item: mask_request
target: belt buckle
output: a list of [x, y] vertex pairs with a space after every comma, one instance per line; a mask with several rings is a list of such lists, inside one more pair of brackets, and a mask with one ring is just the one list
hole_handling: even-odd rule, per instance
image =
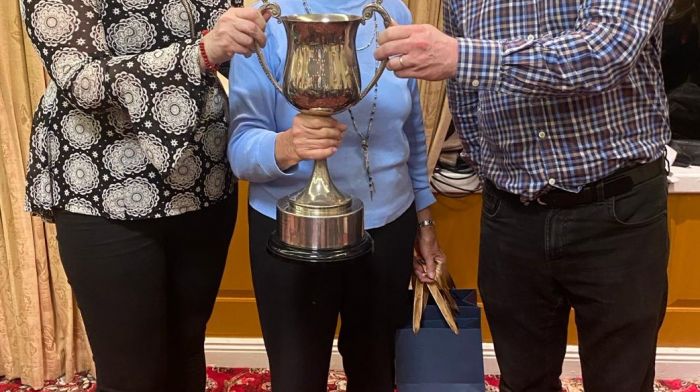
[[539, 205], [544, 206], [548, 206], [548, 203], [543, 200], [542, 201], [542, 197], [538, 197], [536, 200]]

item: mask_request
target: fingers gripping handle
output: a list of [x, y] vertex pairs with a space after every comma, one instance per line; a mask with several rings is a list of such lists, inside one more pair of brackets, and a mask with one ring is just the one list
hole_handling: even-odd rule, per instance
[[[264, 54], [259, 45], [256, 43], [255, 49], [259, 62], [263, 69], [266, 75], [273, 85], [278, 92], [284, 95], [282, 87], [276, 79], [273, 74], [264, 55]], [[269, 0], [263, 0], [263, 5], [259, 9], [260, 13], [269, 12], [275, 18], [279, 18], [281, 15], [281, 8], [277, 3], [269, 2]]]
[[[375, 13], [379, 13], [383, 19], [385, 28], [389, 28], [392, 22], [392, 18], [383, 6], [378, 1], [364, 7], [362, 14], [362, 18], [363, 24], [374, 16]], [[374, 76], [368, 85], [362, 92], [359, 99], [365, 98], [372, 88], [377, 84], [385, 69], [388, 63], [388, 58], [380, 63]]]

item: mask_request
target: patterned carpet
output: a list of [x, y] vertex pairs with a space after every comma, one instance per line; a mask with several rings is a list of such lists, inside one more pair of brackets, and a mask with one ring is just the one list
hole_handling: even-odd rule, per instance
[[[208, 368], [207, 392], [258, 392], [271, 391], [269, 372], [265, 370], [255, 369], [242, 369]], [[38, 391], [22, 385], [17, 380], [13, 381], [0, 379], [0, 392], [91, 392], [95, 392], [95, 380], [90, 376], [77, 376], [70, 380], [60, 379], [54, 382], [49, 382], [42, 390]], [[678, 380], [660, 381], [656, 383], [655, 392], [700, 392], [700, 379], [694, 382]], [[330, 372], [328, 392], [346, 391], [346, 380], [342, 372]], [[580, 379], [566, 380], [563, 392], [582, 392], [583, 388]], [[498, 392], [498, 376], [486, 376], [486, 392]], [[609, 391], [614, 392], [614, 386]]]

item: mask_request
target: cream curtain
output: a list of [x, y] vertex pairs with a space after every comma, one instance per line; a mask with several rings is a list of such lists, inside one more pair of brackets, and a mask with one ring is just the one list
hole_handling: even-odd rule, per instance
[[24, 176], [28, 154], [32, 114], [44, 90], [46, 81], [42, 66], [23, 31], [18, 0], [5, 0], [0, 3], [0, 374], [10, 378], [21, 377], [24, 383], [40, 388], [44, 381], [64, 375], [72, 376], [76, 371], [91, 370], [92, 366], [88, 343], [69, 285], [60, 264], [54, 226], [45, 224], [23, 211], [25, 181]]

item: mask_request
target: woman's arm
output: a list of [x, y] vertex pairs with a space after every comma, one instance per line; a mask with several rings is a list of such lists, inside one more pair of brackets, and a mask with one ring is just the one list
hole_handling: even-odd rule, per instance
[[[102, 12], [125, 12], [129, 10], [116, 9], [98, 10], [80, 0], [45, 0], [35, 1], [23, 0], [27, 31], [49, 74], [59, 87], [60, 93], [76, 107], [87, 112], [118, 109], [127, 111], [132, 122], [138, 122], [151, 111], [155, 118], [159, 115], [154, 101], [149, 93], [149, 83], [155, 83], [160, 91], [167, 89], [174, 91], [185, 90], [190, 100], [201, 96], [189, 97], [189, 92], [198, 91], [203, 79], [200, 69], [197, 42], [189, 39], [181, 39], [163, 48], [147, 51], [156, 41], [156, 27], [153, 21], [141, 14], [133, 14], [106, 30], [101, 20]], [[165, 124], [167, 129], [175, 133], [185, 131], [189, 123], [185, 123], [171, 129]], [[156, 18], [163, 16], [154, 14]]]
[[418, 211], [418, 224], [415, 248], [416, 252], [416, 258], [414, 261], [414, 273], [419, 280], [424, 283], [430, 283], [435, 280], [437, 264], [442, 263], [446, 261], [446, 257], [439, 245], [430, 207]]
[[408, 163], [409, 171], [412, 180], [419, 223], [415, 245], [417, 258], [414, 262], [414, 273], [421, 282], [428, 283], [434, 282], [437, 263], [444, 262], [446, 258], [439, 245], [436, 234], [430, 207], [436, 200], [430, 187], [427, 166], [427, 151], [422, 109], [416, 80], [412, 79], [408, 81], [413, 101], [411, 114], [403, 127], [409, 141], [410, 149], [410, 155]]
[[408, 81], [413, 99], [412, 111], [404, 127], [410, 146], [410, 155], [408, 163], [409, 171], [412, 180], [418, 217], [419, 227], [417, 227], [416, 248], [416, 254], [417, 258], [414, 263], [414, 271], [418, 279], [426, 284], [434, 281], [437, 263], [445, 261], [445, 256], [440, 248], [432, 220], [430, 207], [436, 200], [430, 187], [427, 168], [427, 152], [425, 132], [419, 94], [415, 78]]
[[[296, 167], [286, 167], [284, 172], [277, 163], [275, 155], [275, 146], [278, 130], [275, 113], [278, 96], [271, 83], [264, 74], [256, 57], [245, 58], [237, 57], [232, 60], [229, 76], [229, 99], [231, 120], [228, 153], [229, 161], [236, 177], [254, 182], [267, 182], [293, 173]], [[281, 71], [281, 63], [276, 53], [277, 45], [274, 35], [268, 33], [268, 42], [263, 52], [275, 77], [279, 79]]]
[[409, 173], [412, 181], [415, 197], [417, 210], [422, 210], [433, 204], [436, 200], [431, 190], [428, 177], [427, 162], [427, 151], [425, 131], [423, 120], [423, 116], [419, 93], [416, 80], [412, 79], [407, 82], [408, 84], [412, 98], [412, 108], [411, 113], [404, 126], [404, 131], [407, 137], [410, 148], [410, 154], [408, 162]]
[[[330, 117], [320, 117], [300, 114], [295, 117], [290, 128], [279, 132], [276, 120], [276, 111], [279, 99], [283, 99], [275, 90], [255, 57], [247, 58], [238, 57], [232, 63], [229, 79], [230, 89], [231, 136], [229, 141], [228, 156], [235, 175], [239, 178], [259, 183], [271, 181], [294, 173], [299, 161], [311, 159], [324, 159], [334, 154], [340, 146], [340, 141], [347, 127]], [[282, 64], [276, 53], [277, 45], [274, 35], [271, 35], [268, 44], [263, 50], [274, 76], [280, 79]]]
[[[122, 120], [125, 132], [155, 136], [163, 146], [169, 150], [168, 159], [159, 161], [156, 167], [164, 173], [173, 167], [177, 156], [181, 154], [189, 143], [208, 100], [206, 85], [214, 85], [214, 79], [202, 73], [198, 40], [174, 38], [170, 45], [157, 49], [150, 49], [156, 41], [157, 25], [162, 23], [163, 16], [154, 12], [147, 16], [135, 13], [106, 29], [101, 20], [103, 13], [129, 12], [121, 8], [99, 10], [81, 0], [22, 0], [27, 31], [49, 74], [58, 87], [58, 94], [73, 106], [88, 114], [109, 113]], [[210, 47], [216, 55], [215, 45]]]

